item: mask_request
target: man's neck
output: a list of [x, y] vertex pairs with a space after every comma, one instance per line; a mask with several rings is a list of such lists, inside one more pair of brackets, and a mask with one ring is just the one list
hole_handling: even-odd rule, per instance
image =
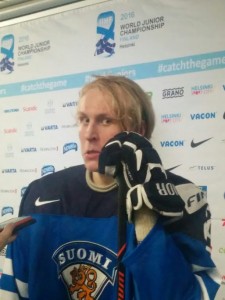
[[115, 179], [113, 177], [104, 175], [97, 172], [92, 172], [91, 174], [91, 178], [93, 182], [96, 186], [103, 187], [107, 186], [113, 183], [114, 181], [115, 183]]

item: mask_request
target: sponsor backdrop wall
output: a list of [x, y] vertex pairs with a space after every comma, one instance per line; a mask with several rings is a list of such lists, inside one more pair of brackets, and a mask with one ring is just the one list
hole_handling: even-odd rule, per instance
[[[82, 163], [75, 116], [79, 89], [90, 80], [92, 74], [119, 74], [124, 75], [138, 82], [152, 97], [157, 120], [152, 142], [161, 155], [164, 167], [195, 182], [207, 193], [212, 212], [212, 251], [223, 278], [225, 278], [225, 101], [225, 41], [224, 37], [225, 17], [225, 2], [221, 0], [178, 1], [130, 0], [113, 0], [82, 7], [72, 6], [70, 10], [9, 25], [0, 27], [0, 212], [0, 219], [4, 220], [17, 214], [21, 198], [27, 186], [32, 180], [70, 166]], [[220, 289], [217, 299], [225, 299]]]

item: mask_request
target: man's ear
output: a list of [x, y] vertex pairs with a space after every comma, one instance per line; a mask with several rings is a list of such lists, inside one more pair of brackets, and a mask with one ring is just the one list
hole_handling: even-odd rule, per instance
[[144, 121], [141, 122], [140, 134], [143, 136], [145, 136], [146, 130], [146, 122]]

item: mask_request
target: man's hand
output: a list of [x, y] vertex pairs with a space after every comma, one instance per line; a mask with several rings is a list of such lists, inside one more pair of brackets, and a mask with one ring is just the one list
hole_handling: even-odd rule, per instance
[[123, 176], [123, 182], [127, 191], [126, 204], [128, 219], [130, 222], [132, 219], [132, 213], [139, 210], [144, 206], [151, 210], [153, 210], [160, 214], [171, 217], [182, 216], [184, 207], [184, 203], [180, 197], [173, 183], [169, 182], [165, 171], [162, 165], [161, 159], [156, 151], [148, 140], [139, 134], [132, 132], [121, 132], [113, 138], [109, 140], [102, 150], [99, 160], [99, 172], [116, 178], [119, 176]]
[[14, 231], [15, 225], [11, 223], [7, 225], [6, 225], [4, 229], [1, 231], [0, 232], [0, 250], [1, 250], [8, 244], [12, 242], [16, 239], [16, 234], [13, 234], [13, 229]]

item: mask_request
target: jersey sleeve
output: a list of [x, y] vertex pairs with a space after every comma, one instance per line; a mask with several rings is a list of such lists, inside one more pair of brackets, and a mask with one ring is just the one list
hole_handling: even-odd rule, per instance
[[[15, 300], [25, 300], [29, 299], [28, 294], [28, 285], [26, 281], [20, 279], [25, 278], [26, 271], [25, 271], [23, 263], [23, 255], [21, 256], [20, 252], [20, 248], [17, 248], [17, 252], [16, 257], [13, 253], [13, 249], [15, 245], [11, 244], [7, 246], [7, 249], [6, 256], [4, 260], [4, 267], [2, 275], [0, 281], [0, 299]], [[17, 278], [15, 276], [14, 271], [14, 267], [19, 264], [21, 278]]]
[[[135, 299], [139, 299], [146, 300], [150, 299], [159, 300], [163, 299], [184, 300], [209, 300], [213, 300], [220, 285], [216, 282], [216, 271], [215, 266], [202, 245], [197, 245], [196, 253], [200, 256], [199, 259], [202, 269], [196, 269], [183, 253], [189, 250], [184, 248], [190, 245], [184, 246], [183, 250], [172, 235], [166, 232], [162, 224], [159, 221], [145, 239], [137, 247], [132, 249], [129, 246], [123, 261], [128, 272], [133, 279], [133, 283], [135, 292]], [[196, 243], [189, 242], [196, 248]]]
[[129, 270], [134, 283], [137, 299], [148, 299], [199, 300], [214, 300], [221, 282], [221, 278], [211, 257], [211, 234], [210, 230], [211, 220], [211, 216], [205, 193], [191, 182], [179, 176], [173, 174], [169, 174], [171, 180], [174, 184], [180, 196], [185, 203], [185, 210], [182, 218], [162, 218], [143, 241], [132, 251], [128, 251], [124, 259], [124, 263]]

